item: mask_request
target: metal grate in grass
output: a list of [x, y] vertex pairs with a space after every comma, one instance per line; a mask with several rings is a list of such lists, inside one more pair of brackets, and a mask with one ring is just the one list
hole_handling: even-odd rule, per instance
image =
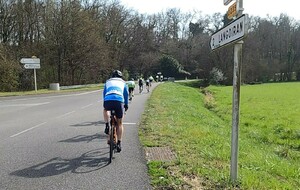
[[145, 150], [146, 155], [146, 159], [149, 161], [171, 161], [175, 159], [175, 153], [173, 153], [169, 147], [146, 147]]

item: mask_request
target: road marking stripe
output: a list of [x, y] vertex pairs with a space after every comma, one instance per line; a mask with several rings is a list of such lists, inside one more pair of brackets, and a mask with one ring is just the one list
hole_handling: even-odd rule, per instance
[[136, 125], [136, 123], [123, 122], [124, 125]]
[[84, 95], [92, 93], [94, 93], [102, 91], [102, 89], [100, 90], [98, 90], [86, 92], [75, 94], [63, 94], [65, 95], [61, 94], [62, 95], [45, 94], [48, 96], [36, 97], [31, 97], [25, 98], [15, 99], [9, 100], [11, 99], [6, 100], [2, 100], [2, 102], [6, 102], [21, 101], [27, 100], [38, 99], [54, 98], [66, 97], [71, 96], [77, 96]]
[[73, 111], [66, 113], [55, 118], [59, 118], [58, 119], [66, 116], [71, 114], [75, 112], [76, 111]]
[[83, 109], [84, 109], [93, 105], [94, 104], [89, 104], [87, 105], [80, 108]]
[[42, 125], [46, 124], [48, 122], [45, 122], [41, 123], [35, 126], [20, 132], [9, 137], [11, 137], [12, 138], [22, 134], [29, 131], [33, 129], [41, 126]]
[[43, 103], [39, 103], [27, 104], [19, 104], [5, 105], [0, 105], [0, 107], [17, 107], [22, 106], [20, 107], [24, 106], [22, 107], [29, 106], [36, 106], [48, 104], [51, 102], [41, 102]]

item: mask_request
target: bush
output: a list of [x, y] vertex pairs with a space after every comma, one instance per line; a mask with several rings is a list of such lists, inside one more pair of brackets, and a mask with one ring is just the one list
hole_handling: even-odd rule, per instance
[[215, 67], [210, 71], [210, 84], [216, 85], [220, 84], [227, 79], [224, 75], [222, 71], [219, 69]]
[[19, 72], [19, 68], [20, 68], [19, 64], [11, 60], [7, 57], [6, 49], [2, 46], [0, 46], [0, 91], [8, 92], [16, 90], [18, 86]]

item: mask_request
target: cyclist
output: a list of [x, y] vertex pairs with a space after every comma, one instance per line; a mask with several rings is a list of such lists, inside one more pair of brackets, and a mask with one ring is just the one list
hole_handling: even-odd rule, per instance
[[129, 92], [129, 100], [131, 101], [133, 96], [134, 96], [135, 82], [133, 78], [129, 81], [127, 81], [127, 84]]
[[103, 105], [104, 107], [103, 112], [105, 124], [105, 133], [109, 135], [109, 111], [111, 110], [115, 110], [117, 123], [116, 129], [117, 133], [117, 152], [121, 152], [121, 143], [123, 132], [123, 125], [122, 121], [123, 115], [123, 107], [127, 112], [128, 108], [128, 90], [127, 86], [125, 82], [122, 78], [122, 72], [118, 70], [114, 70], [116, 71], [113, 71], [112, 76], [110, 79], [106, 81], [103, 92], [103, 98], [104, 100]]
[[150, 84], [150, 88], [152, 85], [152, 83], [154, 79], [150, 74], [149, 80]]
[[146, 87], [148, 93], [150, 90], [150, 80], [148, 78], [146, 81]]
[[140, 77], [138, 81], [139, 87], [139, 92], [142, 93], [143, 89], [143, 85], [144, 81], [142, 77]]

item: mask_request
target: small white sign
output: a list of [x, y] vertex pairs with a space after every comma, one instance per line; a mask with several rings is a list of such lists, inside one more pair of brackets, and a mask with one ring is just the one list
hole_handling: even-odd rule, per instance
[[40, 69], [40, 64], [24, 64], [24, 68], [27, 69]]
[[226, 5], [227, 5], [231, 2], [233, 1], [231, 0], [223, 0], [225, 6]]
[[220, 47], [225, 45], [242, 39], [248, 32], [248, 16], [249, 15], [245, 14], [235, 20], [229, 24], [213, 34], [212, 34], [211, 38], [210, 43], [211, 50], [214, 50]]
[[40, 64], [40, 59], [38, 58], [23, 58], [19, 61], [23, 64]]

